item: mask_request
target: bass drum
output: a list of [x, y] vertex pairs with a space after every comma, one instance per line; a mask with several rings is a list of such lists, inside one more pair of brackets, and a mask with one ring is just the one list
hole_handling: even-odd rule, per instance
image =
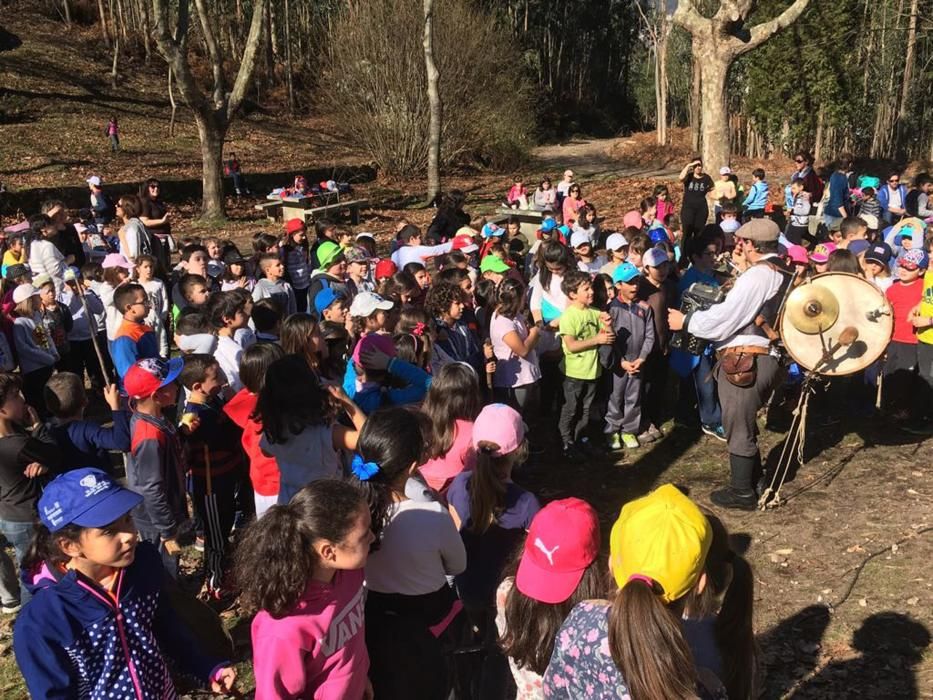
[[866, 279], [849, 273], [830, 272], [813, 276], [789, 293], [785, 302], [779, 325], [779, 331], [785, 348], [792, 359], [803, 368], [827, 376], [845, 376], [865, 369], [882, 356], [893, 334], [893, 309], [882, 292]]

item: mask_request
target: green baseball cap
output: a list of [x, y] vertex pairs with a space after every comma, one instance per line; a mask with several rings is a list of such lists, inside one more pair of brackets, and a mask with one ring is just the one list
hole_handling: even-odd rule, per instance
[[480, 269], [481, 273], [490, 272], [504, 274], [510, 271], [511, 268], [500, 258], [495, 255], [489, 254], [482, 259]]

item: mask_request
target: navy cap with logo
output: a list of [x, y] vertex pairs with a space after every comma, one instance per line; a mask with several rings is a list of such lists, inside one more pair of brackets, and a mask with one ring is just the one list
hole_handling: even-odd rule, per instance
[[893, 255], [891, 248], [885, 242], [878, 242], [869, 248], [866, 252], [864, 258], [866, 262], [875, 262], [883, 266], [888, 266]]
[[117, 520], [143, 501], [142, 496], [121, 486], [103, 471], [93, 468], [79, 468], [58, 476], [47, 485], [37, 503], [40, 520], [51, 532], [55, 532], [70, 524], [86, 527], [103, 527]]

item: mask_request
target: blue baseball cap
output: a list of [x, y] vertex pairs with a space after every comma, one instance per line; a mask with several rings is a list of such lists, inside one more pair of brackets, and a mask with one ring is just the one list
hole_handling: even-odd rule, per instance
[[666, 231], [662, 228], [655, 228], [649, 231], [649, 238], [652, 244], [656, 244], [664, 242], [669, 243], [670, 239]]
[[624, 283], [630, 283], [640, 276], [639, 270], [631, 262], [623, 262], [616, 267], [612, 275], [613, 284]]
[[55, 532], [70, 524], [86, 527], [102, 527], [114, 522], [142, 502], [143, 496], [121, 486], [106, 473], [96, 468], [80, 468], [60, 475], [48, 484], [39, 499], [38, 508], [40, 520], [51, 532]]
[[551, 217], [546, 217], [542, 222], [540, 229], [543, 233], [548, 233], [557, 228], [557, 223], [555, 219]]
[[314, 299], [314, 306], [316, 311], [319, 316], [337, 300], [343, 298], [342, 295], [338, 294], [328, 287], [324, 287], [320, 292], [318, 292]]
[[481, 232], [482, 237], [485, 238], [501, 237], [506, 233], [504, 228], [500, 228], [496, 223], [489, 222], [482, 227]]

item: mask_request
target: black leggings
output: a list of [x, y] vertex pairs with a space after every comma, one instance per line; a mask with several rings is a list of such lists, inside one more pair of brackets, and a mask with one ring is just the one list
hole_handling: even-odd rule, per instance
[[684, 235], [685, 242], [694, 236], [699, 235], [707, 222], [709, 211], [708, 205], [704, 204], [701, 206], [683, 206], [681, 213], [681, 219]]

